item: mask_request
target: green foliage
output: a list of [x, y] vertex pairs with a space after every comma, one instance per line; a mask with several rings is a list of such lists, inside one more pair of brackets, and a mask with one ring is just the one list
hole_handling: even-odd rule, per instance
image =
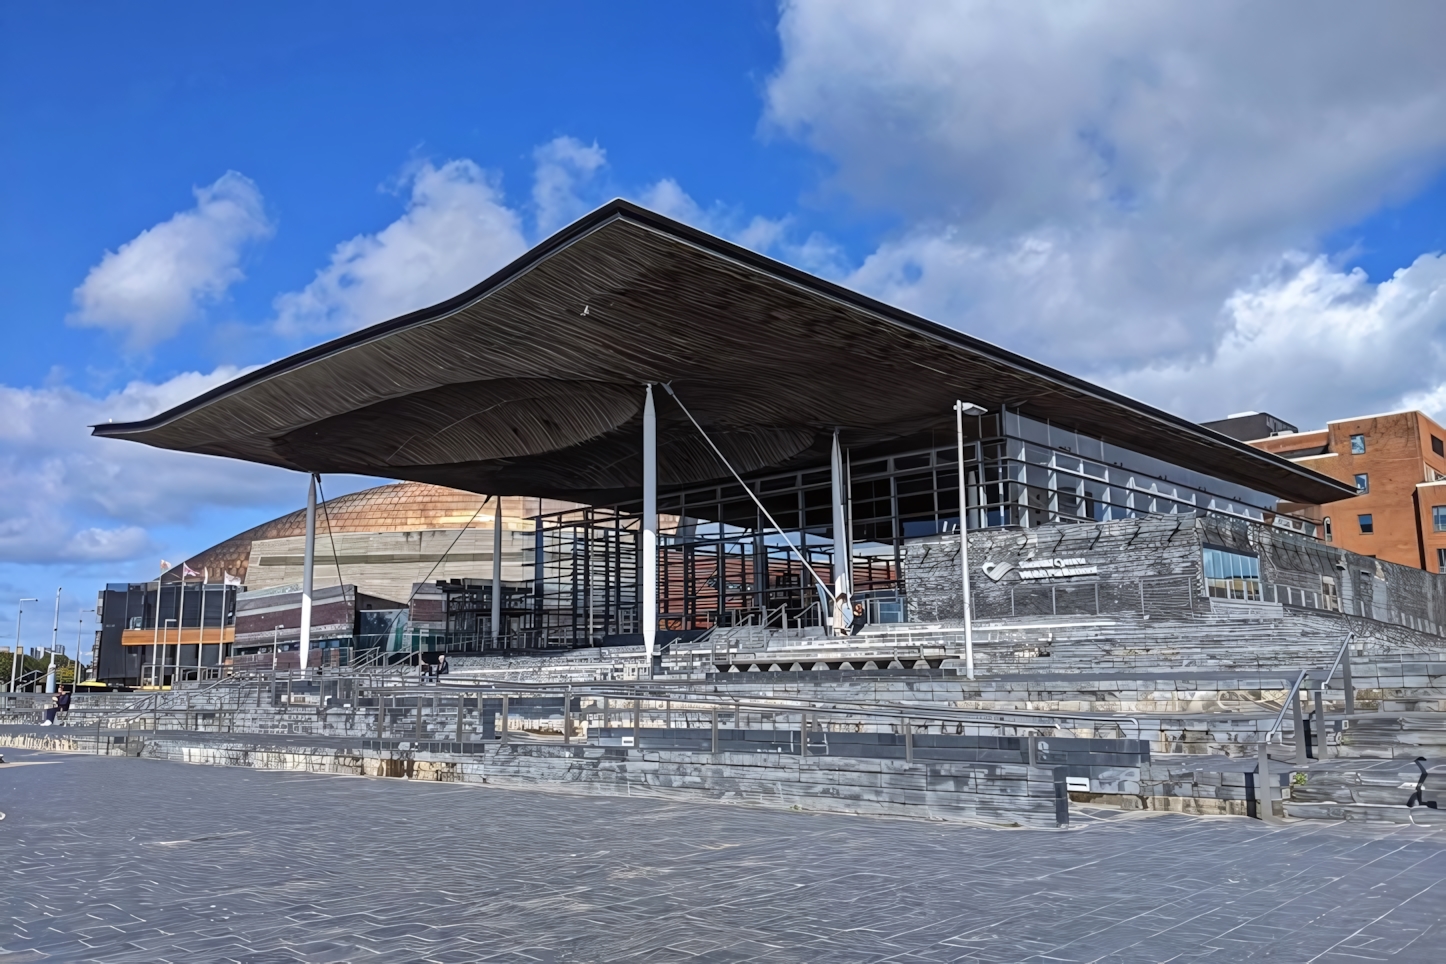
[[[71, 685], [74, 680], [74, 665], [69, 658], [57, 655], [55, 663], [57, 684]], [[10, 682], [13, 659], [13, 650], [0, 651], [0, 690], [7, 688]], [[19, 675], [34, 671], [44, 673], [50, 664], [48, 655], [36, 659], [27, 655], [22, 657]]]

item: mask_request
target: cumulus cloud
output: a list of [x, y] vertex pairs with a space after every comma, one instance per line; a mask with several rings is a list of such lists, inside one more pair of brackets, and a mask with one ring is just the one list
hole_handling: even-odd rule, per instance
[[575, 220], [595, 205], [588, 202], [584, 193], [597, 172], [606, 165], [606, 152], [595, 143], [589, 146], [570, 136], [560, 136], [534, 150], [535, 172], [532, 196], [536, 214], [537, 235], [546, 236]]
[[41, 563], [89, 563], [130, 561], [156, 548], [148, 530], [154, 526], [190, 522], [201, 507], [220, 505], [234, 507], [292, 501], [299, 490], [295, 474], [272, 468], [159, 450], [137, 444], [90, 437], [88, 425], [109, 420], [132, 420], [151, 416], [241, 374], [239, 369], [224, 367], [209, 373], [186, 372], [159, 383], [136, 381], [100, 397], [62, 386], [35, 388], [0, 386], [0, 487], [8, 496], [0, 505], [0, 562]]
[[326, 267], [301, 291], [284, 294], [276, 300], [277, 327], [286, 335], [325, 335], [351, 330], [426, 307], [465, 291], [527, 249], [520, 216], [506, 205], [499, 184], [475, 163], [462, 158], [437, 166], [422, 163], [409, 177], [410, 193], [404, 215], [377, 233], [360, 235], [338, 245]]
[[[1113, 378], [1144, 368], [1210, 378], [1200, 359], [1264, 344], [1241, 336], [1243, 291], [1274, 292], [1279, 284], [1253, 281], [1291, 259], [1311, 264], [1322, 235], [1414, 190], [1446, 161], [1446, 64], [1433, 40], [1446, 30], [1446, 9], [1431, 3], [1394, 4], [1389, 15], [1351, 3], [1202, 4], [973, 2], [924, 4], [903, 18], [887, 7], [790, 0], [780, 20], [783, 59], [767, 90], [767, 124], [818, 149], [835, 163], [833, 187], [860, 204], [898, 215], [901, 227], [845, 277], [846, 282], [904, 306], [1084, 374]], [[1357, 373], [1378, 380], [1360, 395], [1389, 395], [1394, 377], [1385, 368]], [[1316, 421], [1349, 413], [1314, 395], [1331, 408], [1297, 413]], [[1309, 395], [1304, 368], [1275, 374]], [[1220, 395], [1220, 411], [1247, 408]], [[1287, 309], [1278, 297], [1255, 310]], [[1162, 384], [1141, 379], [1131, 383], [1152, 392]], [[1419, 373], [1426, 358], [1405, 359]]]
[[1446, 420], [1446, 256], [1428, 253], [1381, 284], [1372, 284], [1362, 270], [1342, 271], [1323, 258], [1286, 257], [1275, 274], [1231, 295], [1226, 306], [1230, 329], [1208, 357], [1152, 366], [1116, 378], [1116, 386], [1129, 393], [1155, 399], [1180, 412], [1202, 420], [1240, 409], [1271, 411], [1289, 419], [1295, 411], [1363, 414], [1405, 407], [1422, 409], [1439, 420]]
[[115, 251], [107, 251], [73, 294], [75, 309], [69, 320], [74, 324], [97, 327], [123, 335], [132, 349], [146, 348], [174, 335], [184, 324], [200, 314], [204, 306], [221, 298], [231, 286], [244, 277], [239, 263], [247, 245], [269, 236], [273, 229], [264, 212], [261, 195], [253, 181], [231, 170], [207, 187], [193, 188], [196, 205], [145, 231]]

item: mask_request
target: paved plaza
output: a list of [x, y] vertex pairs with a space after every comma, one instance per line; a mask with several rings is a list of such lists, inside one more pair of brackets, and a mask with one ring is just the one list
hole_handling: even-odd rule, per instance
[[704, 804], [206, 767], [154, 761], [4, 750], [9, 764], [0, 768], [0, 964], [27, 961], [437, 961], [1220, 961], [1440, 961], [1446, 944], [1446, 834], [1422, 828], [1300, 823], [1276, 829], [1248, 819], [1078, 813], [1069, 831], [1002, 830]]

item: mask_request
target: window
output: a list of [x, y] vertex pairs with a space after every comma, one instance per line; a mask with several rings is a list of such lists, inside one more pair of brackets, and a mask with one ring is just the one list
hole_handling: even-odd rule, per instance
[[1257, 556], [1206, 546], [1204, 550], [1204, 563], [1208, 595], [1218, 598], [1260, 601], [1262, 597], [1259, 563]]
[[1446, 575], [1446, 548], [1437, 549], [1438, 572]]
[[1433, 435], [1431, 438], [1431, 446], [1434, 453], [1439, 456], [1446, 456], [1446, 443], [1443, 443], [1443, 440]]
[[1432, 509], [1433, 523], [1433, 527], [1436, 532], [1446, 532], [1446, 505], [1434, 506]]
[[1361, 434], [1355, 434], [1350, 436], [1350, 443], [1351, 453], [1357, 455], [1365, 453], [1366, 449], [1365, 440], [1365, 436]]
[[1368, 474], [1364, 473], [1355, 474], [1354, 479], [1358, 494], [1365, 494], [1369, 493], [1369, 479]]
[[1323, 520], [1323, 529], [1324, 541], [1329, 542], [1333, 541], [1333, 535], [1332, 522], [1330, 517], [1325, 517]]
[[1322, 608], [1332, 611], [1340, 612], [1340, 604], [1336, 581], [1333, 576], [1322, 576]]
[[1358, 518], [1361, 534], [1373, 534], [1373, 514], [1360, 514]]

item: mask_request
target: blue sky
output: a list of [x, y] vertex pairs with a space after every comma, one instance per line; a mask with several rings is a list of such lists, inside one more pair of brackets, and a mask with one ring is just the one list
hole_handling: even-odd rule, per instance
[[[414, 3], [9, 3], [0, 8], [0, 192], [0, 291], [7, 346], [0, 363], [0, 634], [13, 632], [14, 597], [62, 595], [69, 612], [90, 606], [102, 582], [149, 577], [162, 555], [174, 560], [297, 505], [300, 477], [88, 439], [87, 421], [140, 417], [304, 345], [457, 293], [577, 214], [620, 194], [908, 308], [1198, 419], [1261, 408], [1301, 424], [1412, 405], [1446, 416], [1446, 78], [1434, 39], [1446, 34], [1446, 8], [1430, 2], [1393, 4], [1387, 14], [1350, 4], [940, 3], [917, 7], [824, 3]], [[365, 483], [336, 478], [331, 494]]]

